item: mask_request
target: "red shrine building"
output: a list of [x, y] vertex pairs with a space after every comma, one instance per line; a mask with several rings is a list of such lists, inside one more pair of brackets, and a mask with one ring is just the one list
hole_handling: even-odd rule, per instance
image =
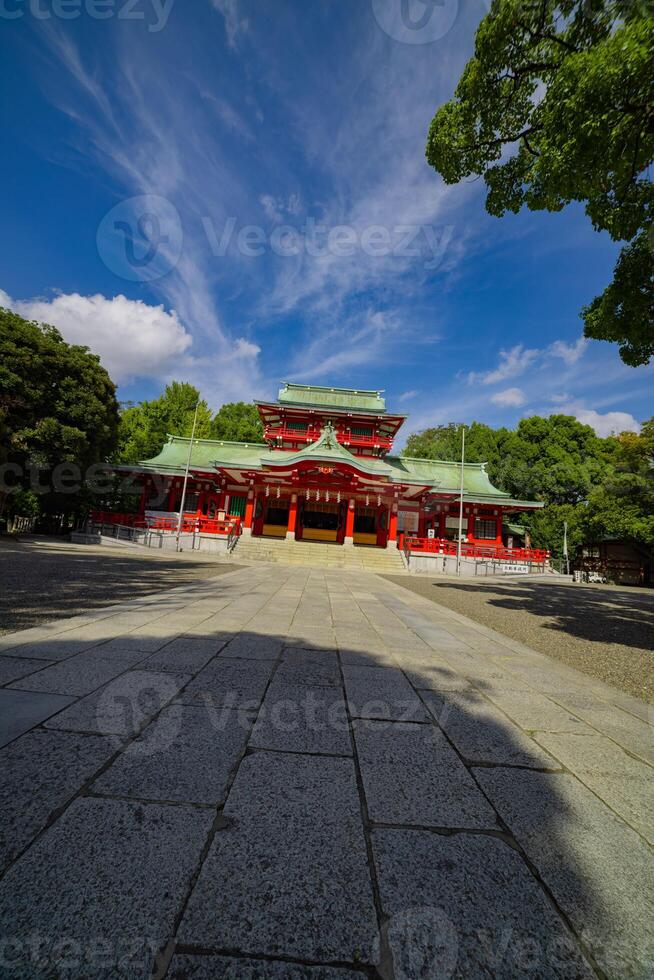
[[202, 532], [224, 533], [225, 523], [245, 535], [329, 543], [344, 546], [395, 547], [399, 541], [423, 539], [434, 545], [457, 541], [461, 498], [463, 502], [462, 540], [468, 545], [503, 547], [510, 515], [543, 505], [514, 499], [491, 485], [484, 464], [410, 458], [392, 453], [394, 440], [406, 416], [387, 411], [383, 392], [285, 383], [276, 401], [256, 401], [264, 429], [264, 443], [194, 440], [171, 435], [157, 457], [132, 466], [115, 468], [131, 472], [141, 485], [140, 518], [152, 526], [176, 526], [187, 473], [183, 520]]

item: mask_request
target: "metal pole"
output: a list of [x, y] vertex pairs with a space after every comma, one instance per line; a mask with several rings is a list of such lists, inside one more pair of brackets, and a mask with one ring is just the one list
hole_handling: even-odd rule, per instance
[[465, 426], [462, 424], [462, 438], [461, 461], [460, 495], [459, 518], [457, 548], [457, 558], [456, 567], [457, 575], [460, 574], [461, 562], [461, 554], [463, 518], [464, 492], [464, 474], [465, 452]]
[[569, 574], [569, 560], [568, 553], [567, 536], [567, 532], [568, 526], [567, 521], [565, 521], [563, 526], [564, 530], [563, 549], [563, 556], [565, 564], [566, 570], [566, 574], [570, 575]]
[[181, 498], [177, 532], [176, 537], [176, 551], [179, 552], [179, 545], [182, 526], [187, 486], [191, 458], [193, 442], [195, 434], [198, 413], [200, 401], [198, 401], [196, 405], [192, 431], [187, 458], [183, 486], [182, 498]]

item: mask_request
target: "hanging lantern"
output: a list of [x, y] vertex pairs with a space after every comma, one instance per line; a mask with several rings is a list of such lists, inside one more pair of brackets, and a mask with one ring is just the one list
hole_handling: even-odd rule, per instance
[[378, 493], [377, 498], [377, 502], [378, 508], [381, 504], [381, 497]]
[[328, 491], [326, 491], [325, 498], [326, 502], [329, 502], [330, 500], [330, 492]]
[[366, 503], [366, 506], [369, 506], [369, 495], [367, 494], [365, 499]]
[[340, 504], [341, 500], [341, 494], [339, 490], [337, 493], [337, 503]]
[[318, 490], [316, 490], [316, 501], [319, 501], [320, 499], [320, 491]]
[[276, 492], [276, 496], [278, 500], [280, 497], [280, 487], [278, 485]]
[[270, 494], [270, 489], [268, 485], [266, 485], [265, 491], [265, 495], [267, 499], [268, 498]]

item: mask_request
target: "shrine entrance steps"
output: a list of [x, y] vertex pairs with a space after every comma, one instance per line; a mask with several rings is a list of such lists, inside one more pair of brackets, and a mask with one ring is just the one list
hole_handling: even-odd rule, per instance
[[312, 566], [327, 568], [338, 568], [400, 574], [406, 571], [405, 565], [400, 552], [393, 546], [386, 549], [359, 546], [349, 547], [330, 543], [308, 542], [262, 537], [250, 537], [242, 536], [233, 550], [232, 555], [235, 561], [255, 561], [278, 562], [290, 565]]

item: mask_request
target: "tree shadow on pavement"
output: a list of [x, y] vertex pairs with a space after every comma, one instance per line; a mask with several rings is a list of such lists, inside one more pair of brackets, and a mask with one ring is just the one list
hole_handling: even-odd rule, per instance
[[351, 980], [360, 977], [646, 977], [652, 965], [652, 931], [645, 904], [652, 858], [640, 837], [589, 792], [538, 742], [538, 731], [517, 727], [484, 695], [485, 681], [461, 672], [436, 642], [403, 648], [369, 644], [353, 630], [351, 644], [337, 647], [328, 635], [318, 641], [316, 628], [266, 632], [220, 621], [221, 582], [214, 583], [212, 626], [205, 629], [171, 598], [168, 612], [187, 631], [165, 637], [152, 623], [87, 647], [64, 634], [0, 656], [34, 663], [34, 670], [11, 682], [11, 691], [66, 696], [76, 699], [0, 750], [7, 777], [3, 791], [5, 814], [0, 908], [4, 975], [87, 977], [148, 976], [187, 977], [288, 977], [292, 980]]

